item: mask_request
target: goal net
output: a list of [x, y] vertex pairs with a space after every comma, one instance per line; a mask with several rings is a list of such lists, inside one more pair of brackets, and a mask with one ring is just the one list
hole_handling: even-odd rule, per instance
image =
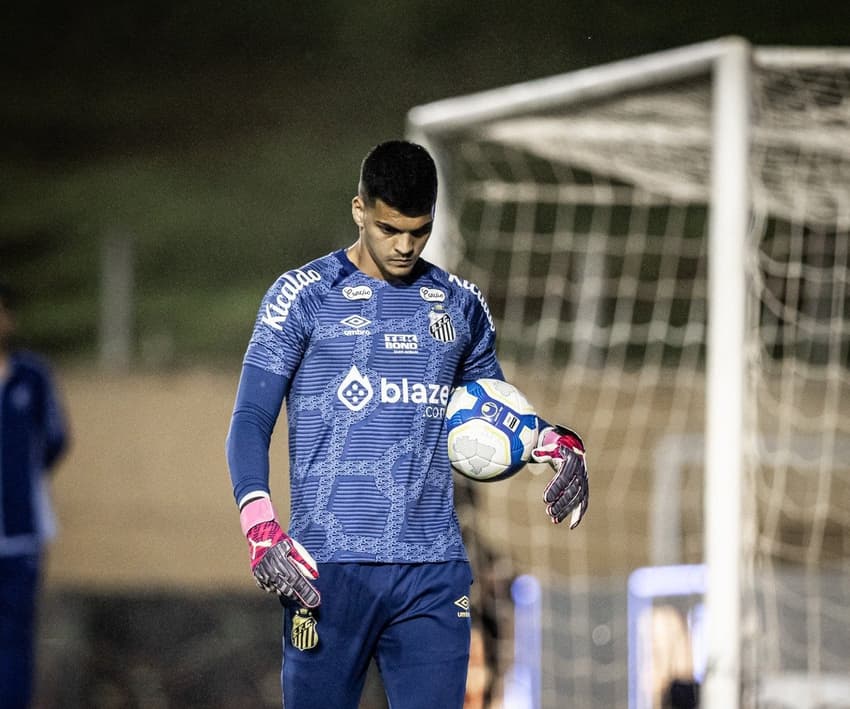
[[[507, 373], [548, 420], [577, 428], [587, 444], [591, 486], [590, 512], [575, 531], [549, 524], [540, 498], [549, 473], [543, 465], [499, 484], [459, 484], [459, 501], [477, 577], [476, 603], [493, 605], [489, 638], [502, 677], [516, 658], [508, 581], [524, 573], [541, 581], [542, 639], [539, 703], [544, 707], [659, 706], [661, 687], [647, 700], [628, 695], [627, 577], [646, 566], [705, 564], [711, 528], [715, 548], [728, 546], [735, 559], [732, 606], [707, 606], [707, 624], [732, 622], [728, 646], [736, 663], [736, 701], [747, 707], [815, 706], [839, 693], [850, 707], [850, 139], [850, 49], [754, 49], [739, 40], [721, 40], [414, 108], [409, 115], [409, 135], [433, 150], [441, 175], [437, 225], [428, 256], [482, 288], [497, 322], [500, 357]], [[729, 44], [747, 49], [748, 67], [738, 88], [746, 99], [743, 156], [718, 112], [717, 62]], [[712, 261], [712, 225], [725, 205], [746, 196], [741, 234], [731, 238], [743, 271]], [[706, 438], [711, 392], [733, 405], [727, 414], [741, 440]], [[745, 168], [744, 191], [723, 191], [726, 148]], [[724, 455], [733, 474], [726, 501], [715, 490], [707, 500], [706, 460], [719, 460], [709, 478], [724, 481]], [[719, 296], [741, 278], [741, 306], [723, 309]], [[708, 337], [713, 324], [734, 323], [729, 341]], [[728, 371], [708, 366], [714, 356], [732, 364]]]

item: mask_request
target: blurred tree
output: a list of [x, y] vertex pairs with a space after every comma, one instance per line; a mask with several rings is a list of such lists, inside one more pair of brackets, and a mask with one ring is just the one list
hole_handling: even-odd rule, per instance
[[[220, 356], [230, 361], [240, 353], [262, 288], [285, 268], [331, 248], [349, 227], [350, 169], [371, 144], [403, 133], [406, 110], [420, 103], [734, 33], [761, 44], [842, 44], [850, 10], [825, 0], [798, 5], [759, 1], [744, 5], [726, 0], [712, 4], [576, 0], [458, 2], [443, 0], [357, 4], [336, 0], [317, 4], [196, 0], [182, 3], [99, 0], [71, 6], [37, 1], [0, 7], [0, 257], [3, 276], [31, 294], [28, 337], [53, 355], [95, 355], [99, 240], [117, 230], [131, 235], [137, 245], [138, 350], [160, 352], [151, 363], [194, 361]], [[172, 347], [145, 346], [167, 340]]]

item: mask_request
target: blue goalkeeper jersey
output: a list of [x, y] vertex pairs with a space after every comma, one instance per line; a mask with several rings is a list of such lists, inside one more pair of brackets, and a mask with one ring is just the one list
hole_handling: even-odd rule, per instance
[[453, 386], [482, 377], [504, 378], [495, 353], [495, 326], [484, 298], [476, 286], [421, 259], [406, 283], [393, 283], [368, 277], [351, 263], [342, 249], [282, 275], [268, 291], [263, 300], [243, 363], [283, 377], [289, 435], [291, 511], [288, 531], [320, 561], [411, 563], [467, 559], [453, 502], [453, 479], [446, 452], [445, 408]]

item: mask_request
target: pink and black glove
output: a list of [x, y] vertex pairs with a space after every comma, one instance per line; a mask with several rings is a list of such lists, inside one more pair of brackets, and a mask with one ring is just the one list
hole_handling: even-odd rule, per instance
[[241, 507], [240, 520], [243, 532], [247, 538], [251, 555], [251, 568], [258, 586], [268, 592], [275, 593], [283, 598], [307, 608], [317, 608], [321, 601], [320, 593], [312, 583], [319, 575], [315, 561], [303, 546], [286, 534], [281, 528], [277, 520], [269, 498], [262, 496], [250, 500]]
[[540, 431], [537, 446], [532, 452], [532, 459], [536, 462], [549, 462], [556, 473], [544, 490], [543, 499], [547, 506], [547, 513], [555, 524], [560, 523], [570, 514], [570, 529], [576, 528], [587, 510], [589, 498], [589, 488], [584, 445], [577, 433], [565, 427], [547, 425]]

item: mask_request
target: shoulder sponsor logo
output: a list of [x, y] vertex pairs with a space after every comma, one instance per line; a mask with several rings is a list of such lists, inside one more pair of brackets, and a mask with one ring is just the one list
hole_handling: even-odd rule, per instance
[[404, 334], [384, 333], [384, 345], [385, 349], [402, 354], [414, 354], [418, 352], [418, 336], [415, 334]]
[[453, 274], [449, 274], [449, 282], [457, 285], [469, 291], [475, 295], [482, 307], [488, 322], [491, 331], [495, 331], [495, 325], [488, 306], [484, 297], [477, 285], [459, 277]]
[[367, 300], [371, 299], [373, 292], [369, 286], [365, 285], [353, 286], [344, 287], [342, 290], [343, 297], [349, 300]]
[[303, 270], [298, 269], [285, 273], [281, 279], [280, 290], [274, 301], [266, 304], [262, 322], [277, 331], [281, 331], [290, 311], [291, 307], [299, 293], [308, 286], [321, 280], [321, 275], [314, 269]]
[[420, 288], [420, 295], [423, 300], [427, 302], [444, 302], [446, 298], [446, 294], [443, 290], [435, 288], [429, 288], [424, 286]]
[[361, 336], [371, 334], [367, 327], [372, 321], [358, 314], [353, 314], [339, 321], [339, 322], [347, 328], [343, 330], [343, 334], [348, 336], [357, 335]]

